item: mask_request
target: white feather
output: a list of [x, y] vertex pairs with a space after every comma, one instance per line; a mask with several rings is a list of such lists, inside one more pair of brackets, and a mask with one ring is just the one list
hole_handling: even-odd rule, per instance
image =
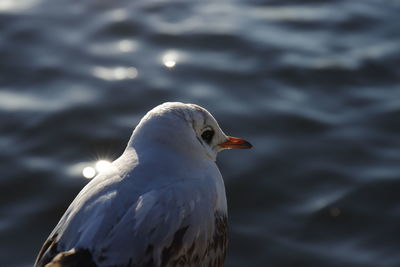
[[184, 249], [188, 249], [195, 243], [198, 254], [204, 254], [215, 230], [215, 212], [227, 215], [227, 210], [224, 183], [215, 162], [216, 153], [220, 150], [206, 147], [196, 137], [199, 125], [204, 123], [212, 125], [216, 130], [215, 143], [224, 141], [226, 137], [211, 114], [197, 106], [178, 103], [169, 103], [160, 106], [149, 112], [142, 120], [133, 133], [127, 148], [120, 158], [114, 161], [108, 170], [100, 174], [84, 187], [72, 203], [49, 237], [56, 236], [57, 248], [62, 251], [84, 248], [90, 250], [94, 261], [100, 266], [139, 264], [144, 260], [146, 252], [151, 245], [151, 256], [156, 267], [161, 263], [163, 250], [171, 245], [175, 233], [184, 227], [188, 227], [182, 239]]

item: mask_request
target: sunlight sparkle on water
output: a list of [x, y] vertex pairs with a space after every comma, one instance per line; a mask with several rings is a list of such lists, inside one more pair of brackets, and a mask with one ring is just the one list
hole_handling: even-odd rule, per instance
[[138, 73], [137, 69], [133, 67], [119, 67], [113, 68], [99, 67], [100, 66], [93, 68], [93, 72], [92, 70], [93, 75], [101, 79], [108, 80], [118, 80], [133, 79], [137, 77]]
[[93, 178], [96, 174], [96, 170], [92, 167], [88, 166], [89, 167], [85, 167], [82, 172], [82, 174], [85, 178], [89, 179]]
[[177, 60], [177, 54], [174, 52], [168, 52], [163, 56], [162, 60], [163, 64], [168, 68], [174, 68], [176, 66]]
[[107, 170], [111, 165], [111, 163], [109, 161], [105, 160], [100, 160], [96, 162], [96, 168], [98, 172], [101, 172]]
[[122, 52], [130, 52], [134, 50], [135, 50], [136, 46], [136, 45], [133, 41], [127, 40], [122, 40], [118, 42], [118, 49]]
[[11, 0], [0, 0], [0, 13], [4, 13], [11, 12], [26, 10], [31, 8], [37, 4], [38, 4], [38, 0], [17, 0], [19, 1]]
[[176, 61], [170, 60], [166, 60], [168, 61], [164, 61], [164, 65], [169, 68], [173, 68], [176, 64]]
[[107, 160], [98, 160], [94, 165], [96, 166], [87, 166], [83, 168], [82, 173], [83, 177], [88, 178], [86, 179], [91, 179], [97, 175], [99, 173], [105, 171], [110, 168], [111, 164], [111, 162]]
[[13, 6], [13, 1], [9, 0], [2, 0], [4, 1], [0, 1], [0, 10], [6, 10], [11, 9], [14, 5]]

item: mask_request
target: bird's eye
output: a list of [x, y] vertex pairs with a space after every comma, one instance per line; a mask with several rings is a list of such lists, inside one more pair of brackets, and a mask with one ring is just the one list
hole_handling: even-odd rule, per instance
[[207, 130], [203, 132], [201, 136], [204, 141], [208, 144], [210, 144], [214, 135], [214, 131], [212, 130]]

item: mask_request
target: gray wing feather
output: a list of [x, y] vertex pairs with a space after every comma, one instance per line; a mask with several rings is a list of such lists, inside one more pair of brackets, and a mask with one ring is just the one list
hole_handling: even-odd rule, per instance
[[226, 214], [217, 214], [215, 207], [215, 192], [211, 192], [201, 181], [197, 183], [192, 180], [188, 183], [184, 181], [143, 193], [129, 191], [125, 188], [132, 188], [120, 181], [114, 185], [109, 183], [104, 187], [100, 178], [95, 184], [89, 185], [78, 195], [48, 239], [38, 257], [37, 266], [50, 260], [58, 253], [76, 248], [90, 250], [94, 261], [101, 266], [144, 266], [148, 264], [152, 266], [173, 266], [178, 262], [187, 262], [187, 266], [197, 262], [197, 266], [222, 266], [226, 248]]
[[[213, 207], [194, 193], [183, 196], [186, 186], [185, 182], [158, 190], [154, 190], [140, 196], [137, 201], [124, 215], [101, 242], [102, 246], [98, 247], [95, 254], [102, 254], [105, 265], [114, 264], [115, 259], [120, 259], [124, 262], [130, 262], [140, 266], [150, 262], [155, 266], [169, 266], [167, 262], [184, 261], [191, 262], [203, 260], [206, 256], [208, 247], [214, 236], [215, 228], [215, 213]], [[120, 252], [129, 250], [133, 254], [122, 253]]]

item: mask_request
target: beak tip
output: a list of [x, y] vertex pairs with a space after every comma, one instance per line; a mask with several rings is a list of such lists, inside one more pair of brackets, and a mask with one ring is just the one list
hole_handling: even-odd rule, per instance
[[253, 145], [247, 141], [241, 138], [234, 137], [228, 136], [227, 139], [227, 141], [219, 145], [223, 148], [234, 149], [249, 149], [253, 147]]
[[248, 142], [245, 144], [247, 145], [246, 149], [250, 149], [254, 146], [250, 143]]

